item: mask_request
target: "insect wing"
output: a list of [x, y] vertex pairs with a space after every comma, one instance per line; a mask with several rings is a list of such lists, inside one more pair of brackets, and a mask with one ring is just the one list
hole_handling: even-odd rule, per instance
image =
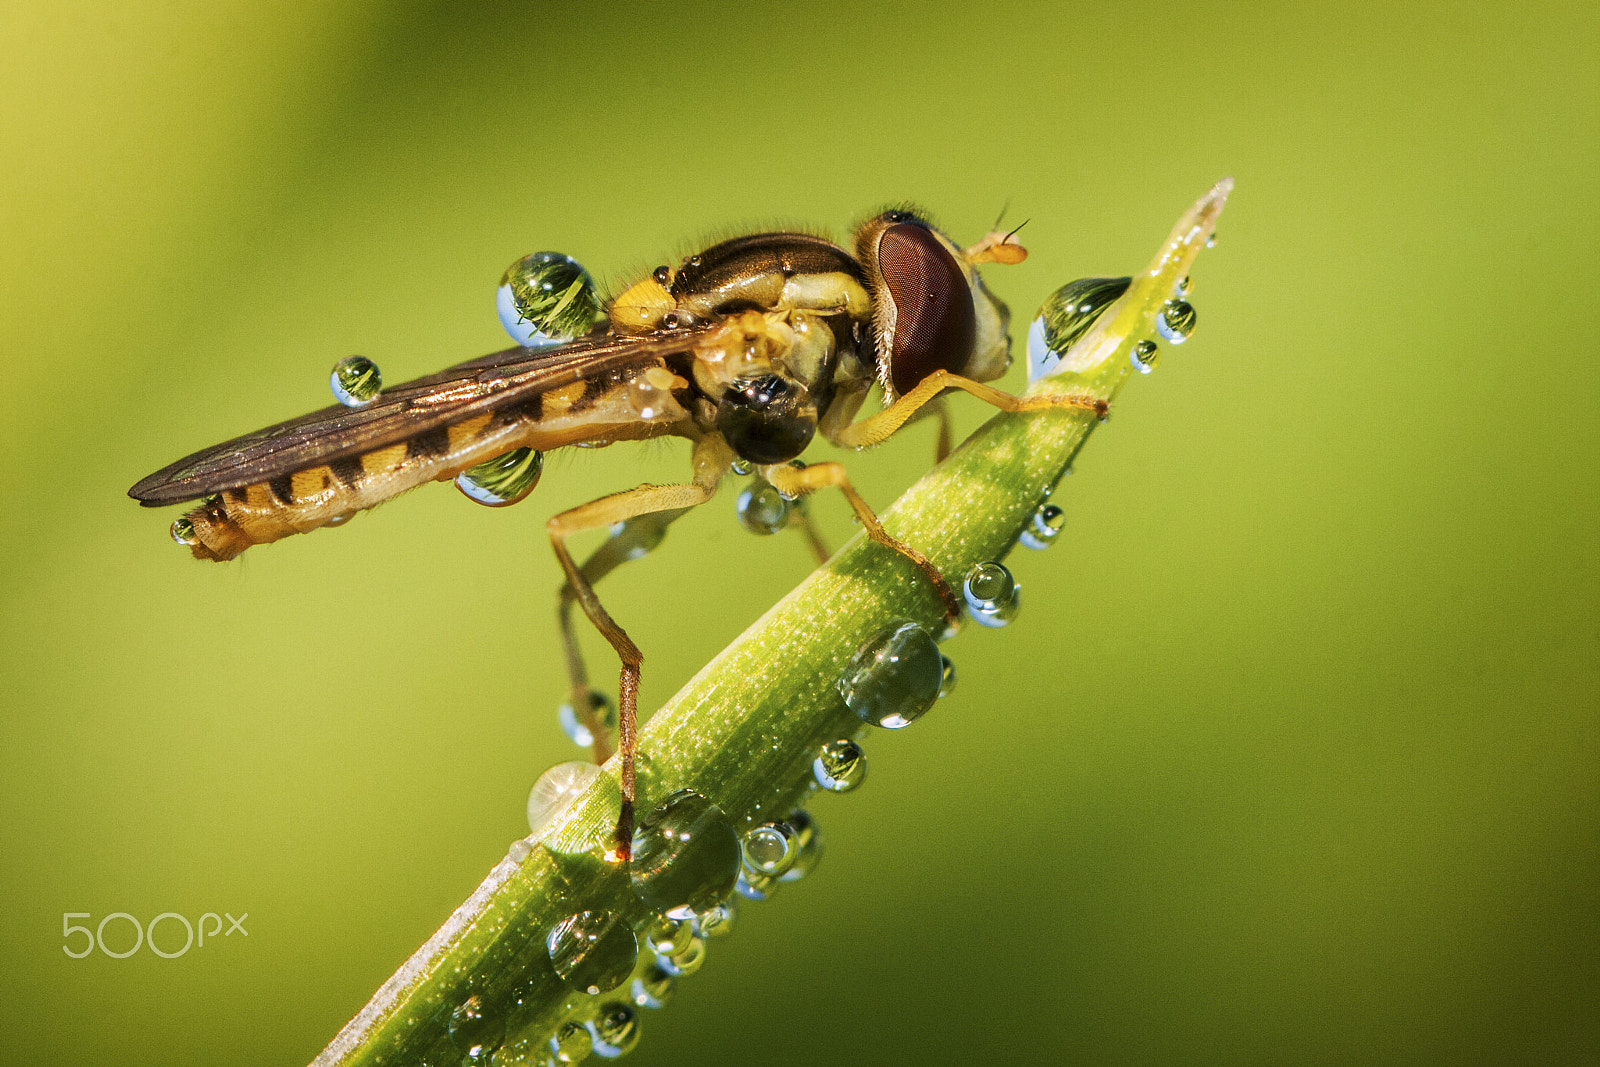
[[422, 433], [513, 404], [599, 374], [689, 350], [705, 329], [663, 331], [637, 336], [602, 335], [537, 349], [511, 348], [384, 390], [371, 405], [356, 409], [336, 405], [259, 430], [194, 453], [140, 480], [128, 493], [146, 507], [179, 503], [230, 488], [264, 481], [300, 470], [402, 442]]

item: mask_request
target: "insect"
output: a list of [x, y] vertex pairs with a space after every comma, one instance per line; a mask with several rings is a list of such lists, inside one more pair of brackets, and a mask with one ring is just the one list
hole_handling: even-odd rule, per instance
[[[729, 239], [653, 272], [602, 307], [580, 267], [556, 300], [516, 303], [528, 342], [382, 391], [363, 407], [333, 406], [197, 452], [142, 479], [128, 493], [146, 507], [200, 500], [174, 526], [174, 536], [202, 560], [231, 560], [252, 546], [330, 525], [431, 480], [459, 479], [478, 486], [557, 447], [674, 436], [692, 441], [692, 478], [678, 485], [640, 485], [563, 512], [548, 520], [548, 533], [565, 578], [558, 609], [574, 703], [593, 731], [597, 762], [612, 752], [598, 713], [606, 701], [589, 686], [570, 617], [575, 602], [615, 650], [621, 662], [617, 722], [623, 803], [611, 859], [631, 857], [640, 650], [599, 602], [593, 584], [688, 510], [708, 500], [736, 460], [792, 499], [828, 486], [841, 491], [872, 539], [907, 560], [933, 584], [952, 620], [960, 608], [951, 587], [925, 555], [886, 532], [838, 462], [793, 463], [817, 435], [848, 449], [879, 444], [950, 389], [963, 390], [1005, 411], [1071, 405], [1105, 414], [1105, 402], [1088, 396], [1022, 399], [987, 386], [1010, 365], [1009, 312], [979, 278], [979, 265], [1020, 262], [1027, 254], [1010, 233], [992, 232], [973, 246], [960, 247], [913, 208], [880, 212], [857, 228], [853, 251], [808, 232], [765, 232]], [[621, 531], [580, 567], [566, 545], [573, 533], [608, 526]], [[533, 484], [525, 478], [517, 492], [473, 496], [485, 503], [514, 503]], [[882, 391], [883, 409], [857, 418], [874, 387]], [[545, 266], [576, 263], [546, 252]]]

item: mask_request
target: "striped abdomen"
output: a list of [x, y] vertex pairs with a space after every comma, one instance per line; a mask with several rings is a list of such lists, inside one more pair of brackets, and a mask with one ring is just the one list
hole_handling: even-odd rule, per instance
[[214, 494], [184, 516], [195, 529], [191, 550], [195, 558], [220, 561], [233, 559], [250, 547], [341, 522], [355, 514], [432, 480], [450, 480], [469, 468], [517, 448], [530, 447], [543, 451], [583, 441], [604, 442], [669, 434], [682, 429], [689, 416], [665, 389], [656, 394], [646, 417], [630, 394], [631, 375], [613, 373], [582, 381], [530, 398], [512, 407], [420, 433], [409, 440]]

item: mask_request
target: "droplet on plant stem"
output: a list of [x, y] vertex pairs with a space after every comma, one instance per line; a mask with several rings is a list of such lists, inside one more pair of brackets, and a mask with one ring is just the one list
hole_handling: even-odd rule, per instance
[[627, 978], [634, 968], [638, 955], [638, 943], [633, 931], [621, 916], [610, 912], [583, 911], [570, 916], [558, 923], [547, 936], [546, 943], [549, 958], [558, 976], [572, 988], [595, 995], [615, 988]]
[[798, 856], [799, 846], [797, 836], [791, 827], [779, 822], [768, 822], [753, 828], [746, 832], [741, 841], [742, 858], [746, 870], [762, 875], [773, 877], [779, 876], [790, 867]]
[[954, 690], [957, 680], [956, 668], [953, 661], [941, 654], [941, 681], [938, 696], [942, 698], [946, 697]]
[[1035, 550], [1042, 550], [1049, 547], [1058, 537], [1065, 524], [1065, 514], [1063, 509], [1054, 504], [1044, 504], [1031, 516], [1019, 537], [1019, 543], [1028, 548]]
[[823, 848], [822, 837], [813, 817], [804, 809], [795, 809], [783, 821], [795, 831], [800, 845], [799, 856], [789, 870], [781, 876], [780, 881], [789, 882], [800, 880], [813, 871], [820, 862]]
[[941, 656], [933, 637], [914, 623], [900, 620], [871, 638], [848, 663], [838, 682], [839, 691], [849, 709], [867, 723], [891, 729], [901, 728], [921, 717], [937, 700], [942, 672]]
[[733, 890], [740, 864], [739, 840], [730, 821], [720, 808], [696, 792], [684, 789], [670, 796], [642, 819], [633, 837], [630, 875], [635, 892], [651, 909], [681, 919], [720, 903]]
[[1172, 299], [1165, 302], [1157, 316], [1155, 324], [1158, 334], [1170, 344], [1177, 345], [1184, 343], [1193, 333], [1197, 320], [1197, 313], [1191, 304], [1181, 299]]
[[1149, 374], [1158, 363], [1159, 355], [1159, 348], [1155, 341], [1145, 339], [1136, 343], [1130, 351], [1130, 364], [1134, 370], [1141, 374]]
[[538, 778], [530, 791], [527, 806], [527, 816], [532, 834], [537, 836], [557, 820], [603, 773], [597, 765], [581, 761], [569, 761], [552, 766]]
[[986, 625], [1004, 625], [1004, 622], [994, 622], [1015, 600], [1018, 587], [1010, 571], [1002, 564], [996, 561], [986, 561], [974, 565], [968, 573], [963, 584], [963, 595], [973, 619]]
[[587, 1027], [574, 1021], [569, 1021], [562, 1024], [550, 1039], [551, 1056], [557, 1063], [564, 1064], [576, 1063], [588, 1057], [593, 1049], [593, 1037]]
[[813, 765], [813, 775], [819, 787], [835, 792], [847, 792], [859, 787], [864, 781], [869, 767], [861, 747], [851, 739], [845, 738], [828, 742], [822, 745]]
[[637, 1045], [640, 1037], [640, 1026], [638, 1012], [633, 1006], [622, 1001], [611, 1001], [602, 1005], [589, 1025], [593, 1043], [593, 1054], [602, 1058], [615, 1059], [627, 1054]]
[[376, 363], [362, 356], [350, 356], [337, 361], [330, 375], [330, 388], [339, 403], [349, 408], [361, 408], [370, 405], [380, 394], [382, 387], [381, 373]]
[[1034, 380], [1053, 372], [1069, 348], [1086, 334], [1107, 308], [1125, 293], [1131, 283], [1131, 278], [1087, 278], [1075, 280], [1057, 290], [1046, 299], [1030, 328], [1028, 336], [1029, 380]]
[[675, 991], [676, 977], [664, 969], [657, 963], [653, 963], [638, 977], [634, 979], [631, 988], [633, 1003], [642, 1008], [657, 1009], [664, 1007]]
[[485, 1062], [488, 1056], [503, 1042], [505, 1035], [505, 1020], [499, 1016], [486, 1012], [481, 995], [473, 994], [451, 1011], [447, 1029], [453, 1043], [473, 1063]]

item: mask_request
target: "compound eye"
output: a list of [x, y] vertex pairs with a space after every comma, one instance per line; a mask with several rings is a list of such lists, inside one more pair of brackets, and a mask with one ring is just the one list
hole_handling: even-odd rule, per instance
[[893, 342], [888, 356], [890, 381], [897, 394], [903, 395], [939, 368], [959, 375], [971, 357], [976, 335], [976, 316], [971, 287], [953, 255], [926, 226], [911, 221], [891, 225], [879, 237], [876, 268], [884, 281], [880, 299], [887, 297], [893, 306]]
[[716, 425], [737, 455], [758, 465], [785, 462], [802, 453], [816, 432], [817, 414], [815, 405], [801, 386], [777, 375], [769, 374], [755, 377], [735, 379], [719, 401]]

